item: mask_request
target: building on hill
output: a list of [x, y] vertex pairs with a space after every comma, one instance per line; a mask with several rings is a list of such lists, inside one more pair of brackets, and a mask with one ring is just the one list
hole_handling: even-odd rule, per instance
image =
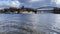
[[35, 9], [31, 8], [25, 8], [24, 6], [20, 8], [19, 13], [28, 14], [35, 14], [37, 11]]
[[20, 9], [20, 13], [30, 14], [28, 13], [32, 14], [35, 14], [36, 12], [36, 10], [29, 8], [23, 8], [25, 9]]
[[60, 14], [60, 8], [54, 8], [53, 13], [58, 14]]
[[5, 8], [2, 10], [0, 10], [0, 13], [11, 14], [36, 14], [37, 12], [35, 9], [31, 8], [26, 8], [23, 6], [20, 8], [11, 7], [9, 8]]

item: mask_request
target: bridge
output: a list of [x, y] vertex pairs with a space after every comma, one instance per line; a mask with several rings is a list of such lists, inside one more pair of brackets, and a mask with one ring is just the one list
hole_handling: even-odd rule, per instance
[[38, 8], [36, 9], [40, 9], [49, 8], [50, 11], [50, 8], [54, 9], [58, 7], [47, 6]]
[[58, 7], [47, 6], [43, 7], [37, 8], [37, 13], [43, 13], [41, 12], [46, 13], [44, 12], [52, 13], [53, 12], [55, 8], [56, 8]]

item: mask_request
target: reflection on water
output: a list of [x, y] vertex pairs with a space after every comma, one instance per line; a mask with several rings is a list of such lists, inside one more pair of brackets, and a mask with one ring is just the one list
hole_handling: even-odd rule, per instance
[[32, 14], [34, 15], [30, 14], [0, 14], [0, 34], [54, 34], [55, 33], [60, 34], [60, 26], [59, 28], [60, 24], [59, 26], [60, 22], [60, 15], [58, 14]]

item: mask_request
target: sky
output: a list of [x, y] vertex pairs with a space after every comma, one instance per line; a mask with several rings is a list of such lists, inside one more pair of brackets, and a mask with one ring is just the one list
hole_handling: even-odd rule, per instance
[[0, 8], [13, 7], [19, 7], [23, 6], [33, 8], [37, 8], [45, 6], [49, 6], [60, 7], [60, 0], [0, 0]]

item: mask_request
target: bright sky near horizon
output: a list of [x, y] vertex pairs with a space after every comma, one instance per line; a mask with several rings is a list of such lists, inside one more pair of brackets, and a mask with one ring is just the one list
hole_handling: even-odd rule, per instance
[[43, 6], [53, 6], [60, 7], [60, 0], [0, 0], [0, 8], [9, 7], [18, 7], [23, 6], [28, 7], [37, 8]]

